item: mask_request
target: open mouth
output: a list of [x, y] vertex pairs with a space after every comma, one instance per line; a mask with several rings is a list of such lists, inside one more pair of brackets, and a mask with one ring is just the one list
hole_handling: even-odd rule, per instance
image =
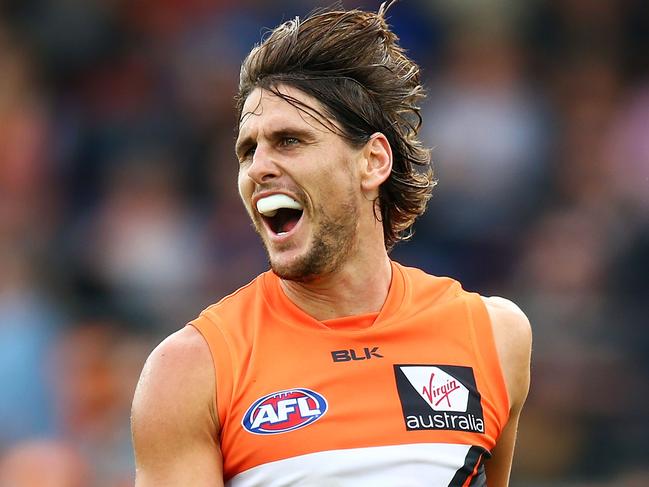
[[301, 204], [292, 198], [284, 194], [274, 194], [258, 200], [256, 206], [268, 228], [276, 235], [283, 235], [289, 233], [299, 222], [303, 214], [303, 209]]
[[283, 209], [278, 209], [276, 215], [272, 217], [262, 216], [268, 225], [268, 226], [275, 234], [280, 235], [290, 232], [297, 224], [302, 216], [303, 212], [304, 211], [300, 210], [281, 208]]

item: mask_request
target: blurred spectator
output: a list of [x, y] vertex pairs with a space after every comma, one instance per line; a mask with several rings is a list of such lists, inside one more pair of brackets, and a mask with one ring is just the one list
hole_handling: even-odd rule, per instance
[[141, 325], [148, 328], [168, 331], [182, 324], [196, 308], [206, 304], [202, 299], [201, 289], [207, 270], [203, 264], [207, 261], [204, 234], [201, 221], [185, 204], [181, 196], [175, 164], [162, 153], [137, 153], [115, 164], [107, 178], [102, 205], [89, 215], [83, 230], [83, 246], [78, 249], [99, 279], [107, 284], [118, 308], [138, 311], [154, 321]]
[[3, 239], [0, 243], [0, 326], [0, 382], [2, 389], [0, 396], [0, 449], [15, 441], [48, 433], [53, 427], [51, 386], [46, 375], [46, 362], [51, 342], [56, 335], [60, 319], [57, 309], [34, 282], [37, 278], [25, 252]]
[[0, 459], [0, 486], [5, 487], [88, 487], [90, 478], [89, 467], [84, 461], [79, 452], [63, 442], [51, 441], [32, 441], [16, 445]]
[[48, 149], [50, 141], [50, 123], [46, 99], [37, 86], [35, 69], [28, 50], [17, 46], [13, 41], [13, 37], [0, 25], [0, 223], [0, 237], [20, 240], [22, 245], [42, 248], [56, 222], [56, 189], [48, 184], [53, 176], [53, 169]]
[[538, 98], [533, 97], [521, 73], [520, 54], [513, 38], [499, 26], [476, 27], [455, 34], [448, 51], [448, 66], [443, 75], [431, 89], [430, 102], [423, 117], [427, 122], [427, 139], [433, 147], [440, 182], [435, 199], [436, 216], [446, 235], [464, 239], [487, 238], [502, 240], [509, 237], [521, 224], [521, 219], [529, 214], [530, 206], [535, 200], [533, 191], [544, 174], [543, 164], [548, 134], [544, 131], [542, 110]]
[[[461, 279], [469, 288], [479, 289], [500, 284], [509, 270], [511, 255], [517, 243], [516, 237], [524, 228], [542, 196], [547, 175], [547, 159], [552, 133], [547, 126], [548, 115], [544, 100], [525, 79], [520, 49], [513, 28], [504, 22], [480, 22], [475, 21], [453, 31], [447, 42], [443, 68], [433, 80], [424, 115], [424, 137], [433, 150], [432, 156], [439, 184], [434, 192], [429, 211], [418, 225], [414, 246], [422, 257], [423, 267], [434, 273], [450, 274]], [[424, 264], [429, 259], [434, 259], [434, 266]]]
[[29, 51], [16, 45], [14, 37], [0, 23], [0, 375], [3, 392], [0, 396], [0, 447], [29, 436], [46, 434], [52, 427], [52, 414], [47, 405], [51, 403], [50, 388], [45, 375], [44, 362], [60, 321], [59, 310], [48, 289], [49, 266], [40, 267], [48, 256], [48, 245], [56, 228], [57, 216], [56, 194], [47, 183], [52, 171], [47, 154], [47, 142], [49, 138], [49, 121], [42, 93], [37, 88], [35, 70]]
[[630, 211], [639, 219], [638, 223], [649, 227], [649, 138], [647, 134], [649, 123], [649, 83], [631, 92], [614, 118], [614, 129], [611, 139], [611, 145], [607, 164], [605, 168], [607, 179], [626, 210]]
[[57, 416], [58, 434], [82, 453], [85, 461], [91, 468], [92, 485], [96, 487], [118, 487], [132, 484], [134, 464], [130, 441], [130, 433], [128, 420], [131, 401], [138, 376], [151, 345], [137, 335], [126, 331], [120, 323], [108, 321], [82, 321], [76, 323], [56, 342], [50, 365], [51, 380], [55, 388], [55, 400], [53, 406]]

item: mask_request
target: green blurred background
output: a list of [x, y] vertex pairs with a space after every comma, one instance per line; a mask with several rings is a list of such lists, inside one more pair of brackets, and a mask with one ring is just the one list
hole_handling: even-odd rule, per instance
[[[237, 196], [233, 101], [241, 60], [267, 28], [330, 2], [295, 0], [0, 0], [0, 487], [117, 487], [132, 485], [133, 464], [128, 425], [130, 402], [139, 372], [151, 348], [206, 307], [265, 269], [266, 259]], [[424, 105], [423, 139], [432, 147], [439, 184], [411, 243], [399, 245], [392, 255], [401, 262], [460, 279], [468, 290], [511, 298], [530, 316], [535, 336], [531, 393], [522, 419], [512, 486], [649, 486], [649, 9], [645, 0], [403, 0], [391, 9], [389, 19], [411, 56], [421, 64], [429, 96]], [[378, 8], [378, 1], [343, 2], [346, 7]]]

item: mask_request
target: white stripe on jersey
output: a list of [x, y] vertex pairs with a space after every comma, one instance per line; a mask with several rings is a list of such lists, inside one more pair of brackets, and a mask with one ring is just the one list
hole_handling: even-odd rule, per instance
[[456, 473], [464, 464], [470, 445], [436, 443], [432, 444], [424, 443], [337, 450], [318, 452], [285, 459], [257, 466], [235, 476], [225, 485], [229, 487], [349, 487], [353, 486], [396, 487], [448, 486]]

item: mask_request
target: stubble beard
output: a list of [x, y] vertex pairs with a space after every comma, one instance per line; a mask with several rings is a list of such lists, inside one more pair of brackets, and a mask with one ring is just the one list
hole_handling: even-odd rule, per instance
[[357, 244], [356, 234], [359, 217], [359, 210], [354, 200], [350, 198], [349, 202], [339, 208], [335, 215], [327, 215], [323, 208], [317, 208], [317, 213], [320, 217], [313, 235], [311, 245], [303, 254], [289, 263], [281, 263], [273, 261], [272, 256], [265, 242], [271, 269], [281, 279], [299, 282], [310, 282], [339, 270], [349, 256], [356, 250]]

